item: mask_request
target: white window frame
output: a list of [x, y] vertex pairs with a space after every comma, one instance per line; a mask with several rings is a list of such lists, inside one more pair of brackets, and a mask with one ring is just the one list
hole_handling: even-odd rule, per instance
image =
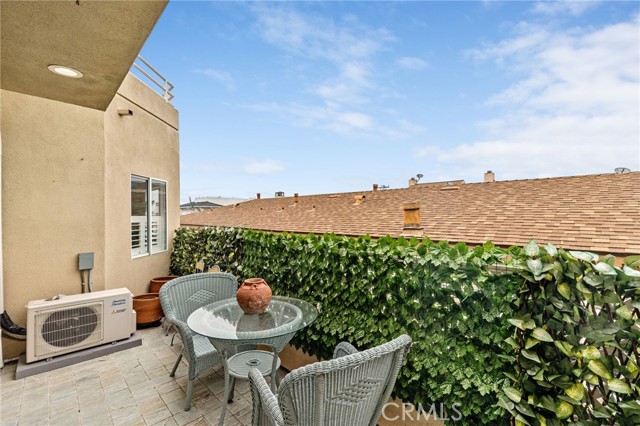
[[[129, 211], [130, 222], [129, 231], [129, 248], [132, 260], [133, 259], [145, 257], [165, 252], [169, 250], [168, 231], [168, 221], [169, 199], [168, 182], [167, 180], [136, 174], [131, 174], [129, 181], [129, 190], [131, 194], [131, 182], [134, 177], [146, 180], [147, 182], [147, 224], [147, 230], [145, 238], [147, 239], [147, 249], [145, 253], [135, 254], [131, 253], [132, 234], [131, 225], [131, 195], [129, 198], [130, 202]], [[154, 182], [159, 182], [165, 184], [165, 219], [166, 223], [165, 230], [165, 248], [161, 250], [155, 249], [152, 243], [152, 199], [151, 195], [152, 191], [152, 187]]]

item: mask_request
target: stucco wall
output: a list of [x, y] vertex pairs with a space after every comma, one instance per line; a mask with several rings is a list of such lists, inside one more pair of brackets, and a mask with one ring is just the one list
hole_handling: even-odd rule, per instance
[[[104, 115], [101, 111], [3, 90], [0, 94], [2, 106], [2, 210], [4, 281], [4, 306], [15, 323], [26, 325], [26, 305], [29, 300], [47, 298], [59, 294], [73, 294], [81, 292], [81, 278], [78, 268], [78, 253], [88, 251], [95, 252], [94, 290], [104, 289], [104, 240], [105, 218], [104, 191]], [[24, 350], [24, 344], [3, 338], [4, 359], [15, 357]]]
[[[4, 275], [4, 305], [11, 318], [20, 325], [26, 325], [26, 304], [31, 300], [46, 298], [59, 294], [76, 294], [81, 292], [81, 277], [78, 268], [78, 252], [95, 252], [95, 266], [92, 277], [94, 290], [128, 287], [134, 295], [146, 292], [150, 278], [168, 273], [171, 246], [166, 252], [131, 260], [130, 235], [130, 175], [137, 174], [167, 181], [169, 245], [179, 222], [179, 178], [178, 115], [174, 107], [129, 73], [106, 112], [3, 90], [0, 94], [2, 149], [2, 215]], [[25, 344], [2, 337], [2, 359], [14, 358], [25, 350]], [[133, 116], [118, 116], [118, 108], [128, 108], [134, 112]]]
[[[107, 288], [115, 288], [125, 286], [135, 294], [147, 293], [150, 278], [168, 274], [172, 239], [175, 230], [179, 225], [179, 172], [178, 113], [172, 106], [134, 76], [129, 73], [105, 114], [106, 169], [105, 174], [106, 244], [105, 275]], [[169, 233], [168, 237], [169, 249], [165, 252], [132, 259], [130, 245], [130, 181], [131, 173], [167, 181], [168, 227]], [[132, 116], [118, 116], [118, 108], [127, 108], [134, 112]]]

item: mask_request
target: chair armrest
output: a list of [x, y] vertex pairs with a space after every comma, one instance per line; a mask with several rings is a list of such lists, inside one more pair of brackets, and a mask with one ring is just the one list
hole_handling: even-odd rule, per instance
[[348, 355], [353, 354], [358, 352], [358, 351], [354, 346], [347, 342], [340, 342], [336, 347], [334, 351], [333, 359], [339, 358]]
[[165, 317], [171, 324], [175, 326], [180, 335], [181, 339], [183, 343], [183, 349], [186, 349], [189, 353], [189, 359], [195, 359], [195, 353], [193, 343], [193, 331], [188, 327], [187, 323], [180, 320], [174, 317]]
[[249, 379], [253, 403], [253, 416], [252, 425], [262, 425], [260, 418], [265, 415], [277, 426], [284, 424], [284, 419], [276, 398], [260, 372], [257, 368], [252, 368], [249, 372]]

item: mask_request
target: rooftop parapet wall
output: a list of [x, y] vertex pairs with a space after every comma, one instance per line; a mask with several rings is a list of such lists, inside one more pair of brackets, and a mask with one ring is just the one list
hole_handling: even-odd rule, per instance
[[[171, 103], [167, 102], [164, 98], [133, 74], [129, 73], [118, 90], [117, 94], [153, 115], [174, 129], [178, 131], [178, 112]], [[113, 100], [117, 102], [117, 97]]]

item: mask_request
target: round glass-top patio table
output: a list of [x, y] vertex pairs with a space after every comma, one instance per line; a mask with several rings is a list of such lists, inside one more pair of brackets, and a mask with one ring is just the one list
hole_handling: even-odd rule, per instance
[[[199, 334], [208, 337], [214, 347], [222, 354], [225, 373], [225, 396], [219, 424], [223, 425], [227, 401], [232, 398], [235, 378], [247, 379], [249, 368], [256, 367], [265, 375], [270, 375], [272, 391], [276, 392], [277, 369], [279, 365], [279, 354], [295, 333], [311, 324], [318, 317], [318, 311], [314, 305], [299, 299], [281, 296], [273, 296], [269, 305], [264, 313], [259, 315], [245, 315], [235, 298], [225, 299], [205, 306], [194, 311], [188, 318], [187, 323], [190, 329]], [[255, 350], [244, 351], [230, 356], [230, 349], [243, 345], [255, 345], [258, 344], [272, 347], [273, 353]], [[267, 365], [271, 360], [271, 366]]]
[[190, 315], [187, 322], [189, 327], [195, 332], [204, 336], [225, 342], [235, 346], [240, 342], [247, 343], [262, 343], [270, 345], [269, 341], [275, 340], [279, 337], [293, 333], [311, 324], [316, 318], [318, 314], [316, 307], [305, 301], [295, 298], [280, 296], [273, 296], [265, 313], [258, 315], [247, 315], [243, 313], [235, 298], [227, 299], [210, 304], [195, 311]]

